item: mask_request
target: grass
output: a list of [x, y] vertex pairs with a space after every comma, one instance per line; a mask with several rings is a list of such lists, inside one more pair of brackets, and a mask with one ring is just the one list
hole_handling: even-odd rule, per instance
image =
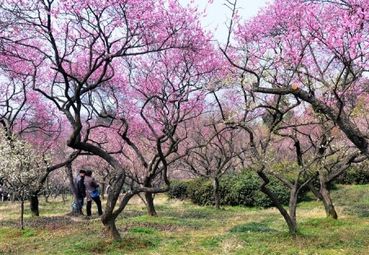
[[117, 225], [124, 238], [122, 242], [115, 242], [107, 239], [102, 231], [102, 225], [97, 217], [89, 220], [66, 216], [70, 208], [70, 200], [65, 204], [61, 201], [41, 202], [41, 217], [31, 217], [30, 212], [26, 209], [26, 230], [18, 229], [19, 205], [14, 203], [0, 203], [0, 254], [153, 254], [254, 254], [292, 254], [310, 255], [368, 254], [369, 240], [368, 230], [369, 226], [369, 185], [359, 186], [340, 186], [332, 193], [340, 217], [338, 221], [326, 218], [321, 204], [317, 201], [302, 202], [298, 210], [299, 234], [295, 239], [288, 235], [287, 228], [278, 212], [274, 209], [265, 209], [234, 207], [226, 207], [220, 210], [209, 207], [199, 207], [185, 201], [168, 200], [164, 195], [156, 197], [158, 217], [151, 217], [146, 215], [144, 206], [139, 199], [134, 199], [119, 219]]

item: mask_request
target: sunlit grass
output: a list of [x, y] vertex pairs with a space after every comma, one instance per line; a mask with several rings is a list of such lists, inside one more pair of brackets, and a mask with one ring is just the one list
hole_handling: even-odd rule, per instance
[[144, 205], [139, 198], [134, 199], [127, 209], [119, 218], [117, 224], [119, 229], [123, 236], [123, 242], [113, 242], [105, 237], [100, 220], [96, 217], [90, 220], [66, 216], [70, 209], [70, 200], [65, 203], [58, 199], [47, 203], [41, 198], [41, 217], [37, 218], [31, 216], [27, 208], [26, 213], [26, 229], [22, 231], [18, 227], [19, 207], [17, 203], [0, 203], [0, 254], [176, 254], [313, 254], [368, 254], [369, 240], [369, 201], [368, 197], [369, 185], [360, 186], [340, 186], [332, 193], [340, 216], [338, 221], [327, 219], [320, 202], [314, 200], [301, 203], [298, 210], [299, 234], [295, 239], [289, 236], [284, 222], [276, 209], [269, 209], [234, 207], [226, 207], [220, 210], [209, 207], [201, 207], [194, 205], [187, 201], [168, 200], [166, 196], [162, 195], [156, 197], [158, 216], [154, 217], [147, 216]]

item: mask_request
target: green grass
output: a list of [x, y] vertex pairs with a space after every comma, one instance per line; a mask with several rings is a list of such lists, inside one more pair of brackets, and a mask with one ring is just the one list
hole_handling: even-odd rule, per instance
[[315, 254], [331, 255], [348, 254], [369, 254], [369, 231], [369, 184], [361, 186], [340, 186], [332, 193], [339, 215], [339, 220], [327, 219], [320, 202], [314, 200], [300, 204], [298, 211], [299, 235], [294, 238], [288, 235], [287, 228], [277, 210], [239, 207], [226, 207], [220, 210], [209, 207], [198, 207], [186, 201], [169, 200], [164, 196], [157, 196], [156, 200], [159, 217], [151, 217], [146, 215], [144, 206], [139, 199], [134, 199], [119, 218], [117, 225], [123, 236], [123, 242], [115, 242], [107, 239], [102, 230], [102, 225], [97, 217], [89, 220], [82, 218], [73, 218], [66, 215], [70, 209], [70, 202], [53, 201], [49, 203], [41, 202], [41, 217], [31, 217], [30, 212], [26, 209], [26, 230], [20, 230], [18, 226], [19, 210], [19, 204], [0, 203], [0, 254], [159, 254], [282, 254]]

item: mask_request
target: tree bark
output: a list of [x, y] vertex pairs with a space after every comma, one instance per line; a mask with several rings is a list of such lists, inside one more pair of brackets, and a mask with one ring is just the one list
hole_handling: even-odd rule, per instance
[[266, 176], [264, 172], [260, 171], [257, 172], [258, 175], [263, 181], [262, 185], [260, 186], [260, 190], [270, 198], [275, 206], [283, 217], [289, 229], [289, 233], [294, 236], [298, 235], [297, 234], [297, 226], [296, 221], [293, 220], [283, 206], [279, 201], [275, 194], [267, 188], [267, 184], [268, 185], [270, 181], [268, 177]]
[[[50, 190], [49, 189], [49, 183], [48, 178], [46, 178], [44, 183], [45, 183], [45, 186], [44, 192], [43, 192], [46, 204], [47, 203], [49, 203], [49, 198], [51, 194]], [[42, 184], [43, 187], [44, 185], [44, 184]]]
[[20, 226], [23, 231], [24, 227], [24, 200], [22, 197], [21, 202], [21, 209], [20, 222]]
[[294, 186], [292, 190], [291, 189], [289, 204], [289, 215], [293, 224], [297, 230], [297, 220], [296, 213], [297, 209], [298, 191], [298, 187], [296, 186]]
[[49, 196], [49, 194], [48, 196], [45, 192], [44, 195], [45, 203], [49, 203], [49, 199], [48, 201]]
[[101, 220], [109, 237], [117, 241], [121, 241], [122, 239], [120, 234], [116, 226], [116, 218], [119, 214], [125, 207], [129, 200], [133, 196], [123, 196], [121, 203], [124, 203], [120, 211], [114, 212], [114, 208], [118, 200], [125, 182], [125, 175], [123, 171], [117, 174], [115, 179], [112, 183], [108, 194], [104, 212], [102, 216], [101, 215]]
[[335, 109], [329, 106], [325, 103], [310, 93], [300, 89], [295, 90], [291, 88], [267, 88], [256, 86], [258, 87], [254, 87], [254, 92], [283, 95], [292, 94], [302, 100], [311, 104], [315, 112], [324, 114], [337, 125], [340, 129], [346, 136], [365, 156], [369, 157], [369, 144], [364, 135], [358, 127], [350, 118], [349, 114], [342, 110]]
[[321, 192], [317, 190], [312, 183], [309, 183], [308, 186], [310, 190], [318, 200], [322, 201], [323, 199], [320, 193]]
[[116, 241], [121, 241], [122, 239], [122, 238], [116, 226], [115, 219], [112, 217], [107, 216], [109, 215], [104, 215], [103, 219], [102, 217], [102, 222], [105, 228], [106, 232], [109, 236], [112, 239]]
[[330, 194], [330, 192], [327, 187], [327, 184], [323, 175], [319, 174], [320, 186], [320, 192], [319, 192], [322, 198], [322, 202], [323, 202], [327, 217], [329, 217], [333, 219], [338, 219], [338, 215], [333, 204]]
[[78, 205], [79, 203], [77, 197], [77, 192], [76, 187], [74, 181], [72, 167], [71, 163], [67, 164], [66, 170], [69, 181], [70, 187], [71, 193], [72, 191], [73, 198], [74, 200], [72, 205], [72, 209], [71, 213], [74, 214], [81, 214], [81, 211], [74, 205]]
[[[146, 203], [145, 202], [147, 210], [148, 214], [148, 215], [153, 216], [157, 216], [157, 213], [155, 207], [153, 193], [149, 192], [144, 192], [145, 199]], [[152, 186], [151, 182], [151, 178], [150, 177], [146, 177], [144, 184], [146, 188], [147, 187], [151, 188]]]
[[63, 204], [67, 203], [66, 202], [66, 195], [64, 191], [61, 193]]
[[34, 194], [31, 194], [29, 198], [30, 202], [30, 209], [33, 216], [39, 216], [39, 203], [38, 194], [36, 193], [32, 193]]
[[150, 216], [157, 216], [157, 213], [155, 209], [154, 202], [153, 194], [149, 192], [145, 192], [145, 196], [147, 211]]
[[105, 178], [101, 184], [101, 197], [103, 201], [105, 199], [105, 195], [106, 185]]
[[216, 209], [220, 209], [220, 187], [219, 180], [216, 176], [213, 180], [213, 193], [214, 201], [214, 205]]

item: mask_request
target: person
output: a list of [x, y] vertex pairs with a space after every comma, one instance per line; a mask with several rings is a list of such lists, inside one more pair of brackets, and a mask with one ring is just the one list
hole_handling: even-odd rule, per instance
[[98, 211], [98, 215], [100, 216], [103, 214], [99, 191], [98, 189], [99, 185], [97, 184], [95, 180], [92, 176], [92, 171], [87, 169], [84, 181], [86, 189], [87, 206], [86, 204], [86, 206], [87, 216], [91, 216], [92, 199], [95, 203], [96, 203]]
[[82, 169], [79, 171], [79, 175], [76, 181], [76, 186], [77, 206], [77, 210], [82, 216], [83, 214], [83, 210], [82, 210], [84, 202], [84, 198], [86, 197], [86, 189], [84, 181], [86, 172], [86, 171]]

